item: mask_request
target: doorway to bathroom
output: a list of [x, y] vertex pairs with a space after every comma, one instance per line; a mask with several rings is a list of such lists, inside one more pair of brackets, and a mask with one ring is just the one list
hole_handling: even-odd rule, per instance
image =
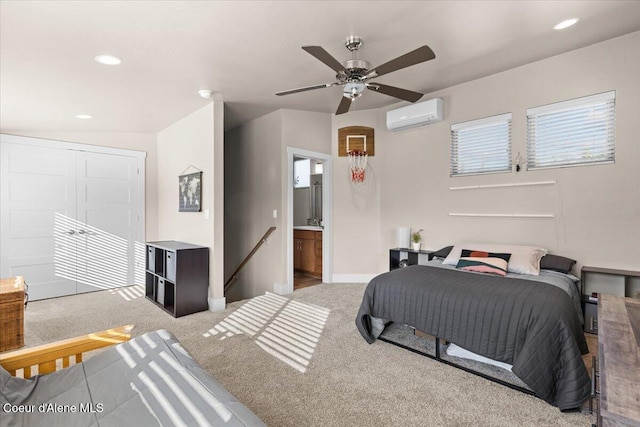
[[331, 176], [332, 167], [330, 155], [302, 150], [289, 147], [288, 152], [289, 175], [288, 190], [288, 207], [289, 211], [288, 220], [288, 280], [293, 290], [331, 281], [331, 192], [332, 183]]

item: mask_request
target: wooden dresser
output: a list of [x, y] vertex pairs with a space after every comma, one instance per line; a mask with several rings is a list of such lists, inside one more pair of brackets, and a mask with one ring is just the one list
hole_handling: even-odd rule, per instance
[[25, 289], [24, 281], [23, 277], [19, 276], [4, 279], [0, 279], [0, 352], [20, 348], [24, 346], [24, 311]]
[[600, 377], [600, 394], [598, 408], [598, 426], [640, 426], [640, 299], [617, 297], [606, 294], [601, 294], [598, 306], [599, 340], [598, 362]]

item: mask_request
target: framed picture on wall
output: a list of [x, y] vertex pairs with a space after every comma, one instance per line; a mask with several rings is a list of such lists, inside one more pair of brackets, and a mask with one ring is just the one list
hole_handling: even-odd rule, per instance
[[202, 189], [201, 185], [202, 177], [202, 172], [188, 174], [179, 176], [179, 212], [201, 212], [201, 203]]

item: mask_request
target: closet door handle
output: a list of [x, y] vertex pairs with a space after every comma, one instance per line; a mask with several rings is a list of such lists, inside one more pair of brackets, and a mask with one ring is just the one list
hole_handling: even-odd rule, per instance
[[65, 232], [65, 234], [72, 235], [76, 234], [75, 233], [75, 230], [69, 230]]
[[80, 230], [79, 229], [78, 234], [83, 235], [87, 233], [86, 230]]

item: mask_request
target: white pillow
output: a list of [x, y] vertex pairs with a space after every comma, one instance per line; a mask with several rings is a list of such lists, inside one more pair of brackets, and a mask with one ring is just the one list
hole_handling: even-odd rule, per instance
[[493, 365], [507, 370], [512, 372], [512, 365], [502, 362], [487, 358], [478, 354], [477, 354], [451, 343], [447, 346], [446, 351], [447, 355], [465, 359], [469, 359], [478, 361], [484, 363]]
[[542, 257], [548, 253], [548, 250], [540, 247], [519, 245], [484, 243], [466, 243], [456, 243], [448, 255], [443, 262], [443, 264], [453, 265], [457, 265], [463, 249], [500, 253], [507, 253], [511, 254], [507, 268], [508, 272], [523, 274], [536, 275], [540, 275], [540, 261]]

